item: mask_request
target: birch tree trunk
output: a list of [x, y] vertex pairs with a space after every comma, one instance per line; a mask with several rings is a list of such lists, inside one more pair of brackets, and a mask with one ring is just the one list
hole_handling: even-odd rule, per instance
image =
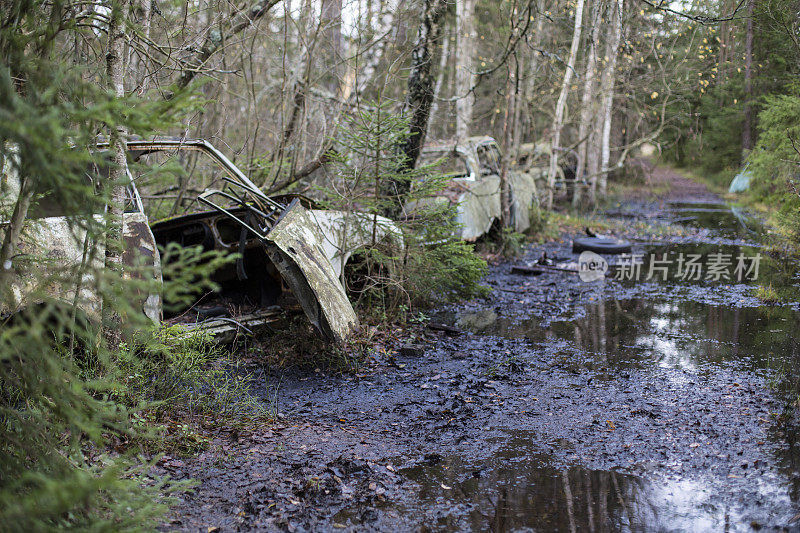
[[[126, 127], [119, 125], [109, 131], [110, 147], [113, 157], [113, 164], [108, 177], [109, 203], [107, 214], [107, 221], [105, 255], [105, 266], [108, 271], [121, 272], [123, 247], [122, 238], [122, 222], [125, 194], [125, 182], [128, 174], [126, 141], [128, 133]], [[125, 54], [124, 5], [118, 0], [112, 0], [108, 31], [107, 74], [111, 88], [118, 99], [124, 97], [123, 61]], [[113, 300], [109, 301], [112, 290], [107, 284], [103, 292], [105, 299], [103, 303], [103, 333], [109, 348], [113, 350], [117, 349], [122, 341], [121, 318]]]
[[581, 105], [581, 111], [578, 132], [577, 162], [575, 180], [575, 186], [573, 192], [573, 206], [579, 206], [581, 201], [581, 190], [578, 185], [586, 176], [586, 166], [588, 149], [590, 142], [590, 124], [592, 124], [596, 109], [595, 105], [597, 85], [595, 81], [597, 61], [597, 47], [600, 36], [600, 17], [602, 0], [594, 0], [591, 9], [591, 22], [592, 30], [589, 40], [585, 63], [584, 84]]
[[609, 7], [611, 13], [610, 30], [611, 35], [607, 43], [607, 54], [608, 58], [601, 81], [603, 102], [602, 107], [602, 118], [603, 122], [601, 148], [600, 174], [598, 178], [600, 196], [606, 196], [610, 161], [610, 148], [613, 102], [617, 75], [616, 68], [622, 32], [622, 18], [624, 10], [624, 0], [614, 0]]
[[553, 124], [552, 141], [550, 161], [548, 176], [548, 209], [552, 209], [553, 199], [553, 192], [558, 165], [558, 151], [560, 147], [560, 143], [561, 131], [563, 127], [565, 107], [573, 74], [577, 54], [580, 42], [584, 4], [584, 0], [577, 0], [575, 11], [575, 16], [572, 41], [568, 60], [559, 97], [557, 102]]
[[375, 38], [379, 39], [366, 56], [362, 70], [357, 82], [355, 90], [352, 96], [359, 97], [375, 77], [382, 58], [388, 45], [391, 43], [388, 35], [394, 25], [395, 17], [395, 11], [384, 9], [385, 2], [381, 2], [380, 7], [380, 11], [377, 17], [378, 22], [375, 31]]
[[329, 75], [328, 89], [339, 97], [343, 84], [343, 75], [344, 69], [342, 64], [343, 58], [342, 17], [342, 0], [323, 0], [321, 10], [321, 21], [326, 42], [326, 50], [330, 50], [327, 58], [328, 64], [325, 66]]
[[431, 107], [429, 122], [430, 124], [434, 124], [439, 107], [439, 102], [441, 91], [445, 78], [445, 73], [449, 56], [450, 41], [452, 30], [448, 30], [446, 26], [443, 32], [443, 41], [441, 49], [438, 71], [438, 76], [435, 83], [434, 92], [434, 98]]
[[469, 136], [473, 112], [474, 95], [472, 91], [474, 83], [474, 77], [472, 61], [474, 53], [474, 22], [475, 0], [456, 0], [456, 31], [457, 35], [456, 72], [456, 82], [455, 93], [457, 98], [456, 103], [456, 134], [457, 140], [461, 141]]
[[[538, 0], [537, 2], [535, 27], [532, 44], [532, 52], [527, 69], [523, 69], [527, 74], [527, 81], [523, 86], [522, 96], [521, 101], [518, 99], [515, 109], [516, 116], [515, 121], [517, 125], [514, 135], [514, 143], [513, 147], [515, 160], [519, 160], [519, 149], [522, 139], [522, 127], [520, 127], [521, 112], [523, 107], [522, 102], [524, 102], [527, 109], [533, 108], [532, 104], [533, 96], [536, 92], [540, 61], [540, 54], [539, 49], [543, 40], [545, 15], [545, 0]], [[532, 118], [533, 112], [528, 115], [528, 125], [532, 126], [533, 122]]]

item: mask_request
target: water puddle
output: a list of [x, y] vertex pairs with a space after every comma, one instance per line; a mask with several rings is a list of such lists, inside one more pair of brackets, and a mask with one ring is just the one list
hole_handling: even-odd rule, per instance
[[672, 213], [671, 222], [700, 229], [707, 229], [720, 236], [731, 238], [753, 238], [763, 231], [763, 227], [760, 221], [741, 208], [721, 203], [698, 203], [682, 202], [670, 204], [670, 209]]
[[[710, 482], [653, 477], [647, 474], [635, 475], [609, 470], [594, 470], [576, 466], [559, 469], [551, 467], [549, 458], [534, 451], [531, 446], [532, 436], [516, 434], [488, 460], [471, 463], [454, 456], [441, 458], [437, 463], [410, 467], [402, 470], [405, 475], [419, 484], [422, 509], [405, 512], [425, 513], [425, 509], [449, 509], [425, 520], [432, 530], [515, 531], [745, 531], [778, 518], [772, 511], [724, 500]], [[763, 483], [754, 498], [780, 502], [783, 514], [790, 514], [791, 503], [785, 490], [778, 485]], [[790, 515], [780, 517], [788, 521]]]
[[474, 333], [541, 342], [563, 340], [609, 364], [653, 363], [663, 367], [697, 370], [701, 365], [730, 363], [752, 369], [783, 368], [794, 365], [800, 358], [800, 342], [794, 334], [800, 319], [800, 313], [786, 307], [767, 307], [745, 308], [705, 304], [692, 301], [680, 301], [632, 299], [628, 300], [607, 300], [588, 305], [581, 309], [581, 316], [571, 320], [555, 321], [543, 328], [539, 319], [520, 320], [500, 316], [492, 310], [473, 311], [442, 317], [460, 328]]

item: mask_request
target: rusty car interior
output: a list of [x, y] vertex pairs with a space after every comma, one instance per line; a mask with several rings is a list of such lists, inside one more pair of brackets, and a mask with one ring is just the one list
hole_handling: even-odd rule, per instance
[[[299, 312], [300, 307], [285, 279], [270, 259], [264, 237], [293, 204], [287, 199], [273, 200], [261, 194], [247, 178], [243, 178], [237, 168], [204, 141], [186, 141], [162, 143], [131, 142], [129, 148], [135, 161], [151, 166], [178, 162], [188, 173], [179, 183], [200, 182], [205, 188], [204, 192], [181, 190], [172, 195], [143, 193], [146, 208], [157, 213], [158, 202], [172, 201], [167, 216], [153, 222], [152, 214], [150, 227], [157, 245], [163, 249], [172, 242], [184, 247], [201, 246], [203, 251], [218, 251], [238, 254], [238, 258], [217, 269], [210, 278], [220, 289], [199, 295], [190, 306], [177, 306], [172, 302], [164, 302], [164, 321], [169, 324], [182, 324], [189, 327], [201, 325], [218, 336], [242, 329], [248, 332], [277, 320], [284, 311]], [[198, 162], [202, 156], [211, 162], [211, 168], [201, 168]], [[139, 187], [150, 188], [146, 182]], [[202, 171], [202, 179], [196, 176]]]

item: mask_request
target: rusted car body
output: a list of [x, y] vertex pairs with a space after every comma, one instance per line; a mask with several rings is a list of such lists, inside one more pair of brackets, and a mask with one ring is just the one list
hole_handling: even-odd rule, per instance
[[[443, 195], [431, 200], [440, 202], [449, 201], [457, 206], [457, 221], [461, 226], [461, 239], [472, 241], [487, 233], [495, 222], [501, 219], [500, 177], [501, 153], [493, 137], [470, 137], [457, 144], [428, 145], [423, 149], [419, 165], [438, 163], [442, 165], [436, 169], [452, 179]], [[538, 203], [536, 180], [541, 172], [539, 168], [533, 168], [523, 172], [515, 168], [508, 171], [512, 227], [517, 231], [522, 232], [529, 228], [531, 211]]]
[[[323, 336], [338, 343], [344, 342], [359, 322], [339, 280], [351, 254], [378, 239], [387, 239], [402, 245], [400, 232], [389, 219], [364, 214], [307, 209], [297, 197], [274, 199], [266, 196], [238, 167], [206, 141], [160, 139], [151, 141], [130, 141], [128, 147], [134, 170], [128, 188], [129, 201], [123, 217], [124, 261], [160, 281], [163, 264], [159, 249], [173, 243], [238, 254], [239, 258], [214, 272], [211, 279], [221, 288], [213, 293], [202, 295], [191, 305], [165, 313], [159, 294], [141, 295], [142, 311], [153, 320], [210, 330], [221, 340], [228, 340], [238, 331], [251, 331], [275, 321], [288, 308], [300, 307]], [[189, 154], [203, 157], [213, 169], [201, 194], [188, 194], [185, 187], [181, 188], [182, 199], [190, 208], [170, 211], [171, 216], [151, 222], [137, 185], [148, 177], [136, 175], [136, 162], [155, 156], [170, 158], [186, 166]], [[55, 259], [66, 268], [77, 267], [86, 257], [85, 231], [62, 215], [27, 220], [20, 248], [20, 254]], [[79, 287], [47, 287], [48, 296], [69, 302], [76, 301], [89, 318], [99, 318], [101, 302], [90, 278]], [[47, 261], [33, 261], [41, 271], [26, 270], [22, 263], [16, 266], [13, 281], [16, 307], [27, 305], [26, 296], [37, 293], [31, 284], [46, 277], [40, 269], [47, 268]], [[87, 272], [102, 268], [103, 243], [90, 243], [92, 262]]]

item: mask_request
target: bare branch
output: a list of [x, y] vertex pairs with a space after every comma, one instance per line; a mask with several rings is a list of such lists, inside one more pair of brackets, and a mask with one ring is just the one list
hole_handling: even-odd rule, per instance
[[194, 79], [197, 74], [220, 47], [228, 37], [238, 34], [250, 26], [269, 11], [280, 0], [261, 0], [247, 10], [241, 10], [232, 17], [225, 30], [225, 36], [221, 31], [214, 29], [210, 30], [202, 47], [192, 60], [188, 61], [186, 67], [176, 83], [179, 88], [185, 88]]

